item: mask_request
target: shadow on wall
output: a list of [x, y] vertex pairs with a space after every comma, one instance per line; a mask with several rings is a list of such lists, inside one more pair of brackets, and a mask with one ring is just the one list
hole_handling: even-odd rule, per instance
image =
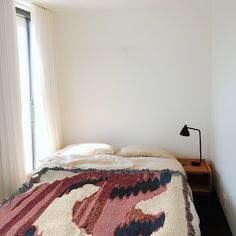
[[[236, 207], [233, 203], [232, 198], [225, 187], [223, 187], [224, 185], [223, 181], [222, 183], [222, 178], [220, 173], [217, 170], [214, 164], [215, 163], [212, 163], [213, 175], [213, 185], [215, 189], [219, 200], [222, 208], [226, 217], [228, 220], [228, 222], [230, 225], [232, 232], [236, 229], [232, 228], [236, 226], [236, 217], [235, 219], [236, 213]], [[233, 222], [230, 222], [229, 219], [233, 219]], [[236, 186], [231, 185], [231, 187], [233, 187], [234, 188]], [[230, 212], [229, 210], [230, 208]]]

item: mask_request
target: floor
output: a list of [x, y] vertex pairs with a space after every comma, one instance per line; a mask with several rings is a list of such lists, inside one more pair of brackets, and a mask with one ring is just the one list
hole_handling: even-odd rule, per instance
[[208, 203], [208, 201], [207, 197], [203, 196], [195, 196], [194, 199], [195, 206], [197, 211], [200, 218], [200, 225], [202, 236], [232, 236], [230, 229], [218, 199], [216, 194], [217, 193], [213, 192], [210, 203]]

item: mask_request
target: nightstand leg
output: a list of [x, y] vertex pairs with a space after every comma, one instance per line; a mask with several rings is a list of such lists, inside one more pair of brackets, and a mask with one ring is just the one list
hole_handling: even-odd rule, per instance
[[209, 193], [207, 197], [208, 197], [208, 205], [212, 204], [211, 203], [211, 196], [212, 198], [211, 193]]

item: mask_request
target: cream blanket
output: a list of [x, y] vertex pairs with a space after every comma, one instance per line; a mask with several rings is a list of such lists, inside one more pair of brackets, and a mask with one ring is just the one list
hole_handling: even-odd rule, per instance
[[81, 157], [77, 156], [65, 157], [61, 156], [47, 159], [42, 166], [60, 166], [60, 168], [44, 168], [20, 189], [22, 193], [6, 203], [0, 208], [0, 235], [55, 235], [167, 235], [200, 235], [199, 226], [199, 220], [192, 202], [184, 171], [180, 163], [173, 159], [149, 157], [127, 158], [112, 156]]

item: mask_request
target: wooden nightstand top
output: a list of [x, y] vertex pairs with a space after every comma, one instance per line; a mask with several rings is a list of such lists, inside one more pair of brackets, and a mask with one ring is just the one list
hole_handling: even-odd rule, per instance
[[191, 163], [193, 161], [199, 161], [199, 159], [191, 159], [187, 158], [187, 159], [182, 158], [178, 158], [178, 160], [182, 165], [185, 170], [186, 173], [188, 178], [188, 182], [194, 194], [207, 194], [209, 198], [210, 197], [212, 186], [212, 171], [210, 166], [206, 160], [204, 158], [202, 161], [201, 166], [192, 166]]
[[212, 171], [210, 166], [206, 160], [204, 158], [202, 161], [201, 166], [192, 166], [191, 163], [193, 161], [199, 161], [199, 159], [179, 158], [178, 159], [178, 160], [182, 165], [186, 172], [187, 173], [197, 173], [195, 174], [200, 173], [198, 174], [205, 173], [211, 173]]

